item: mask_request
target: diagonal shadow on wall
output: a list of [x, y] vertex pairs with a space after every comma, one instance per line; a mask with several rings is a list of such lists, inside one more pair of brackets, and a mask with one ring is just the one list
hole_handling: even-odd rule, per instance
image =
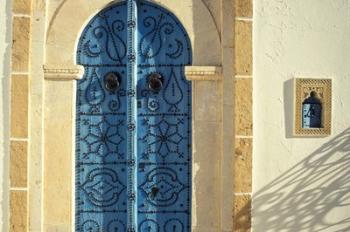
[[255, 193], [253, 200], [253, 217], [254, 231], [261, 232], [299, 232], [304, 231], [313, 232], [324, 231], [341, 232], [350, 231], [350, 127], [312, 153], [306, 158], [259, 191]]

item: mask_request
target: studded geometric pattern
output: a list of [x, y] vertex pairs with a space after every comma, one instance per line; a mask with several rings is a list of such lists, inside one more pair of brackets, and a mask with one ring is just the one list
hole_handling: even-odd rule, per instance
[[[191, 83], [187, 81], [184, 75], [184, 66], [191, 64], [191, 47], [188, 35], [177, 18], [167, 10], [155, 4], [145, 1], [128, 0], [111, 5], [97, 14], [88, 24], [82, 34], [78, 45], [77, 62], [85, 67], [84, 77], [77, 83], [76, 146], [76, 231], [113, 231], [182, 232], [191, 231]], [[158, 73], [163, 79], [162, 89], [156, 91], [149, 88], [148, 75]], [[119, 87], [114, 89], [107, 86], [107, 77], [111, 72], [120, 77]]]
[[149, 118], [145, 117], [144, 120], [147, 129], [147, 133], [145, 133], [143, 138], [140, 140], [148, 145], [148, 149], [143, 153], [143, 159], [149, 159], [149, 155], [154, 154], [160, 156], [165, 161], [166, 157], [171, 155], [176, 156], [183, 159], [184, 155], [181, 150], [181, 143], [185, 139], [181, 132], [180, 126], [184, 123], [182, 119], [176, 118], [177, 122], [173, 123], [167, 121], [162, 118], [158, 123], [152, 124], [151, 123]]

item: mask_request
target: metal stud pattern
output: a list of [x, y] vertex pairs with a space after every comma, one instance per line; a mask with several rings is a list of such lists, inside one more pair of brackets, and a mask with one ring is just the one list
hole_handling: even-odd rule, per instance
[[[77, 94], [76, 138], [76, 231], [115, 231], [182, 232], [191, 230], [191, 84], [184, 77], [184, 66], [191, 63], [191, 49], [188, 36], [181, 24], [173, 14], [157, 5], [145, 1], [127, 0], [110, 6], [99, 13], [91, 20], [83, 32], [78, 47], [78, 63], [85, 67], [84, 77], [78, 81]], [[162, 77], [160, 87], [155, 90], [150, 88], [148, 78], [153, 75]], [[118, 87], [112, 77], [118, 76]], [[113, 80], [106, 83], [106, 76]]]

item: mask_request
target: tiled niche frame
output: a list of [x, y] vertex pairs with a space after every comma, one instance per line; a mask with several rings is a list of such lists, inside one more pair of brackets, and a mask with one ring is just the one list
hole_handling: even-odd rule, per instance
[[[295, 78], [294, 83], [294, 97], [295, 101], [294, 106], [294, 136], [305, 137], [323, 137], [331, 135], [331, 123], [332, 101], [332, 79], [324, 79], [302, 78]], [[322, 128], [302, 128], [302, 104], [305, 99], [309, 97], [311, 91], [315, 91], [321, 101], [322, 105]]]

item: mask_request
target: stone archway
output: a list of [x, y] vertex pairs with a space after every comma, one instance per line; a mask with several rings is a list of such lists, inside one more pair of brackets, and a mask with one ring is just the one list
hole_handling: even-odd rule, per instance
[[[44, 180], [43, 205], [44, 230], [70, 230], [74, 224], [73, 209], [74, 193], [73, 186], [74, 129], [74, 115], [76, 80], [82, 76], [83, 69], [75, 64], [75, 58], [77, 43], [80, 34], [84, 27], [92, 16], [111, 2], [107, 0], [99, 1], [92, 1], [90, 5], [86, 5], [83, 0], [66, 0], [57, 8], [52, 10], [45, 47], [46, 55], [46, 62], [44, 67], [45, 83], [45, 97], [44, 108], [45, 120], [44, 124], [45, 134]], [[223, 215], [223, 209], [233, 202], [232, 186], [223, 187], [221, 164], [222, 160], [222, 133], [219, 128], [222, 128], [222, 97], [219, 93], [221, 88], [221, 49], [220, 38], [212, 18], [204, 4], [200, 1], [187, 0], [181, 7], [173, 1], [169, 0], [156, 1], [163, 6], [173, 11], [183, 24], [189, 34], [194, 51], [193, 66], [187, 68], [186, 75], [188, 79], [194, 80], [193, 119], [193, 214], [192, 219], [193, 231], [215, 231], [221, 229], [223, 217], [231, 219], [231, 216]], [[232, 176], [232, 167], [230, 163], [226, 170], [225, 176]], [[196, 22], [193, 22], [193, 2], [196, 2]], [[232, 197], [223, 199], [223, 195]]]

